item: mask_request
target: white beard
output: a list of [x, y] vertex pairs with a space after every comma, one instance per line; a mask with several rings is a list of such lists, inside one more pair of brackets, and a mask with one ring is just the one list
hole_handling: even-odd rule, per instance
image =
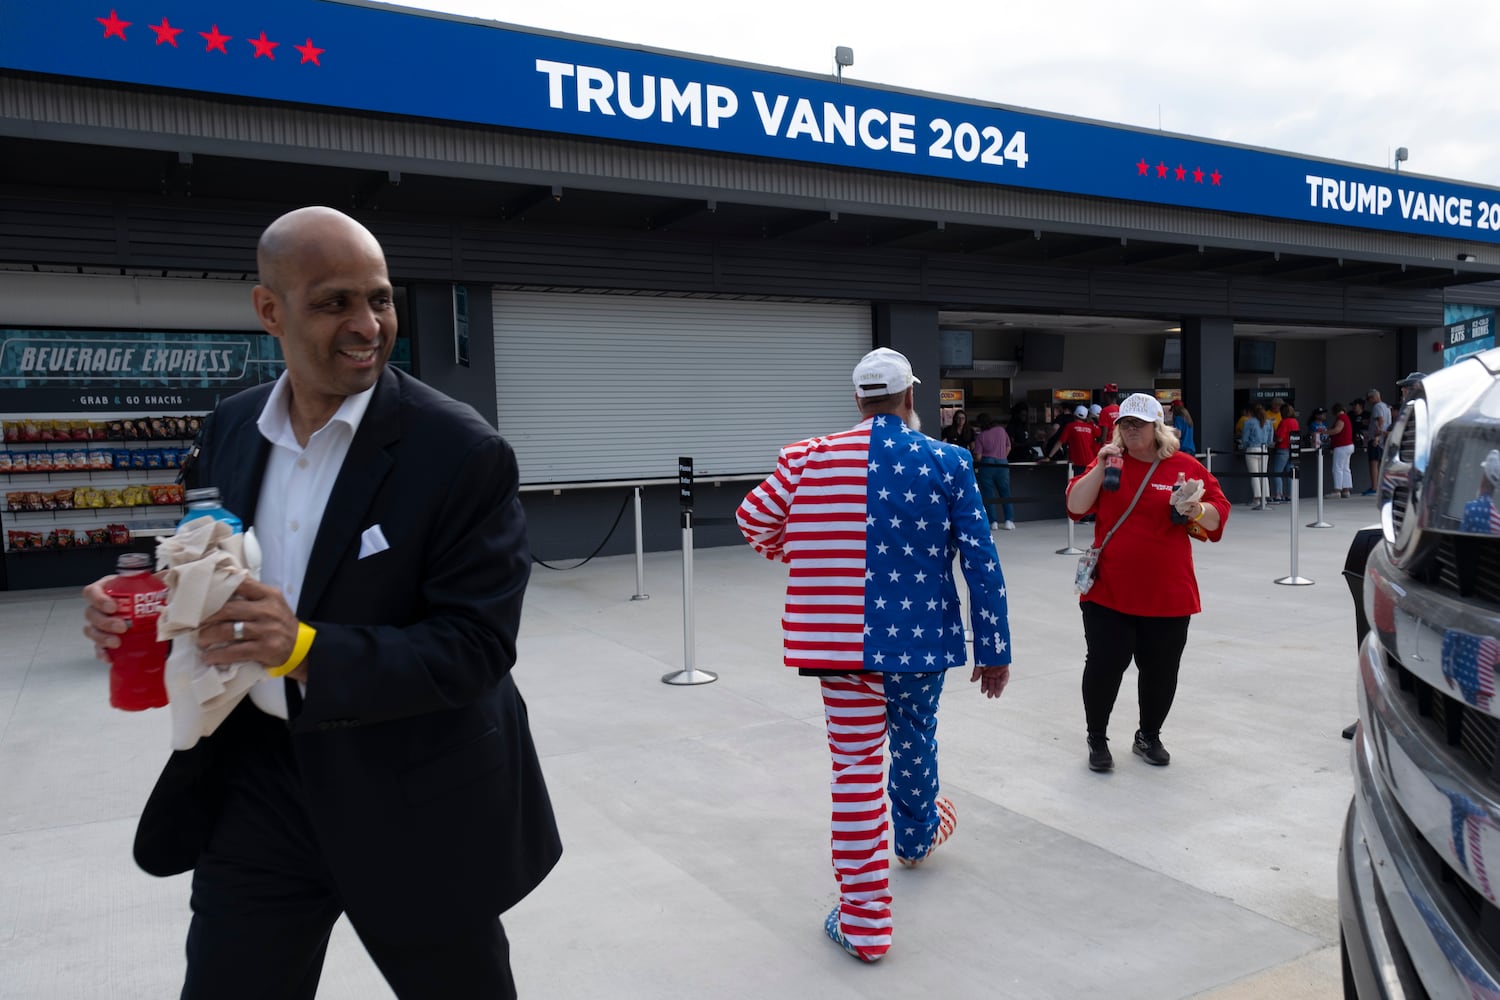
[[906, 426], [913, 431], [920, 432], [922, 426], [920, 418], [916, 411], [912, 410], [905, 419]]

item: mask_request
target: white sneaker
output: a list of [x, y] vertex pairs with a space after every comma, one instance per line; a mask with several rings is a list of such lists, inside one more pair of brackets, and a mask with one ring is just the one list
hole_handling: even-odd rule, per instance
[[1008, 531], [1015, 530], [1015, 526], [1014, 521], [1008, 520], [1002, 524], [1002, 529]]
[[991, 530], [999, 530], [1000, 526], [999, 522], [993, 521], [989, 523]]

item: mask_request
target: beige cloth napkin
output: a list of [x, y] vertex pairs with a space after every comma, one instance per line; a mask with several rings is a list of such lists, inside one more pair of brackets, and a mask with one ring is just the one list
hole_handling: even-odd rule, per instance
[[1206, 492], [1204, 481], [1200, 479], [1188, 479], [1181, 485], [1174, 488], [1170, 501], [1178, 513], [1187, 515], [1192, 508], [1192, 505], [1200, 500]]
[[220, 667], [203, 664], [197, 645], [197, 630], [203, 620], [221, 609], [246, 577], [259, 574], [259, 553], [252, 534], [236, 533], [227, 523], [205, 515], [184, 523], [175, 534], [158, 540], [155, 562], [168, 588], [168, 601], [158, 620], [158, 639], [173, 642], [163, 675], [170, 705], [173, 750], [186, 750], [214, 731], [256, 683], [267, 677], [263, 665], [247, 661]]

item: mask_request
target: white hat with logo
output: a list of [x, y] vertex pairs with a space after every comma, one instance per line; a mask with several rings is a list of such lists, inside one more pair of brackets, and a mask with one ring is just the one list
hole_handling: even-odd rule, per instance
[[879, 348], [865, 355], [853, 369], [853, 381], [857, 397], [876, 397], [896, 394], [904, 391], [914, 384], [919, 384], [920, 380], [914, 376], [908, 359], [898, 352], [887, 348]]
[[1152, 396], [1144, 393], [1134, 393], [1119, 404], [1119, 411], [1117, 419], [1134, 418], [1153, 423], [1163, 421], [1163, 410], [1159, 401]]

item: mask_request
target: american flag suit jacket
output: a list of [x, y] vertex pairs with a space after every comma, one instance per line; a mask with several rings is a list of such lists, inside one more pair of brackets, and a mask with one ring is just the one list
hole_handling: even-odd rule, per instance
[[964, 665], [969, 659], [953, 565], [957, 556], [968, 586], [976, 664], [990, 666], [1007, 665], [1011, 659], [1005, 582], [968, 452], [908, 429], [897, 415], [876, 415], [843, 432], [790, 444], [781, 450], [775, 473], [750, 492], [737, 510], [737, 523], [750, 544], [761, 554], [790, 564], [783, 625], [785, 664], [791, 667], [838, 671], [928, 672]]

